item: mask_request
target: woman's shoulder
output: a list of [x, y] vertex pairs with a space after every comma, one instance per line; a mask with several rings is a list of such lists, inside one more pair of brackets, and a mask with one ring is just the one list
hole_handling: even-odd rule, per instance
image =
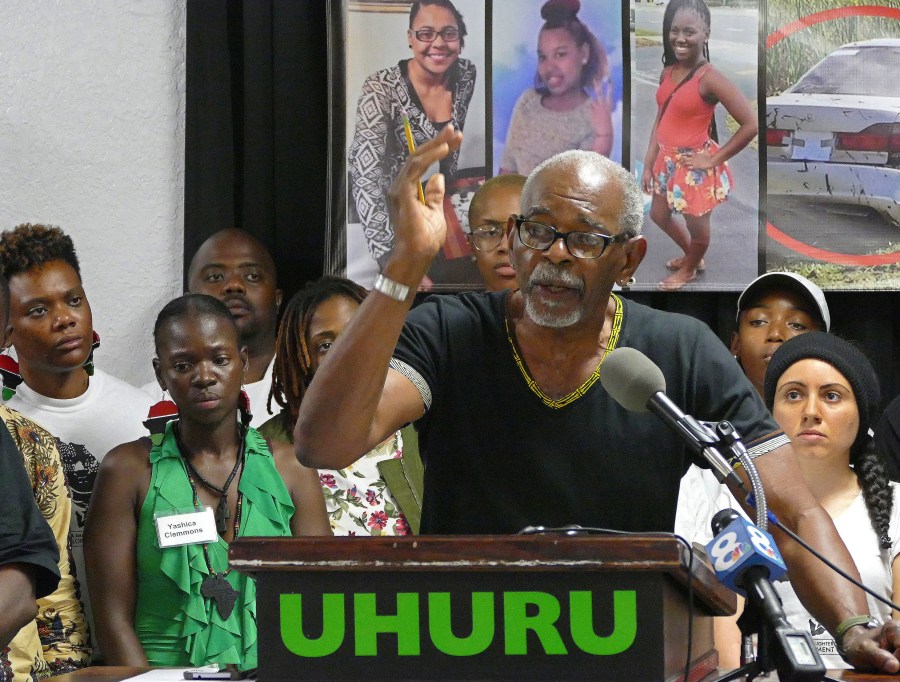
[[534, 88], [527, 88], [518, 98], [514, 106], [515, 109], [529, 109], [540, 108], [541, 96]]
[[730, 83], [728, 77], [719, 70], [712, 64], [712, 63], [708, 62], [697, 70], [695, 78], [698, 82], [700, 88], [715, 88], [723, 83]]
[[125, 462], [134, 462], [150, 465], [150, 452], [153, 448], [153, 442], [148, 438], [143, 436], [135, 440], [129, 441], [113, 448], [103, 459], [101, 465], [106, 462], [108, 457], [112, 457], [114, 461]]
[[375, 83], [389, 83], [399, 81], [402, 77], [400, 63], [377, 71], [370, 74], [366, 77], [364, 85]]
[[466, 75], [473, 75], [477, 72], [477, 68], [475, 64], [471, 60], [460, 58], [457, 61], [458, 68], [461, 74]]
[[139, 439], [121, 444], [112, 449], [100, 462], [100, 475], [105, 483], [104, 490], [110, 490], [109, 486], [123, 493], [129, 491], [142, 501], [151, 480], [152, 464], [150, 458], [152, 444], [149, 438], [139, 438]]

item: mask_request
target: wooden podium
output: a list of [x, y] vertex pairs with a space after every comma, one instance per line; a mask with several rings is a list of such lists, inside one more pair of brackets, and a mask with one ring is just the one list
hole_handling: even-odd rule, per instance
[[712, 616], [735, 612], [735, 596], [719, 584], [711, 570], [697, 559], [688, 571], [689, 550], [681, 543], [667, 536], [571, 536], [549, 534], [518, 536], [428, 536], [392, 538], [249, 538], [236, 540], [230, 547], [231, 567], [257, 577], [260, 681], [307, 679], [401, 679], [683, 680], [689, 628], [692, 633], [692, 681], [715, 671], [718, 659], [712, 641]]

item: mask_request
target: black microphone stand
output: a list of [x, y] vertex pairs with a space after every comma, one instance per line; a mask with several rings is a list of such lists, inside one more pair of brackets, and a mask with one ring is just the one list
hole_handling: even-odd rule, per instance
[[751, 659], [746, 659], [746, 649], [742, 647], [741, 666], [716, 679], [715, 682], [727, 682], [732, 680], [745, 679], [749, 682], [773, 670], [777, 671], [778, 679], [782, 682], [839, 682], [827, 676], [812, 640], [807, 633], [791, 628], [786, 622], [777, 626], [772, 624], [770, 618], [762, 616], [765, 608], [750, 598], [751, 592], [748, 588], [748, 598], [743, 612], [737, 621], [742, 637], [742, 645], [757, 635], [756, 656]]

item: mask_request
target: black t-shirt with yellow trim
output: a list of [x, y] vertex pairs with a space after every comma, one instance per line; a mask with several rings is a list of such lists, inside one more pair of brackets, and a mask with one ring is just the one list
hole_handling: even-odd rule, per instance
[[[550, 402], [529, 377], [506, 325], [506, 292], [434, 296], [410, 312], [393, 356], [419, 373], [433, 394], [431, 408], [417, 423], [422, 457], [426, 464], [422, 522], [422, 533], [456, 534], [513, 533], [528, 525], [557, 526], [568, 524], [641, 532], [672, 531], [680, 479], [693, 460], [678, 438], [653, 414], [626, 412], [609, 395], [593, 376], [572, 396]], [[706, 325], [692, 317], [659, 311], [616, 296], [618, 310], [609, 349], [623, 345], [639, 349], [658, 365], [666, 378], [667, 395], [688, 414], [710, 421], [729, 419], [748, 444], [779, 429], [728, 350]]]

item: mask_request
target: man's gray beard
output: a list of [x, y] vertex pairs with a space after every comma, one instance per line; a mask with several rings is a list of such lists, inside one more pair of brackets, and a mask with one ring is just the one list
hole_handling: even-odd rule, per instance
[[528, 295], [525, 296], [525, 307], [526, 313], [533, 322], [542, 327], [558, 329], [567, 327], [579, 322], [583, 314], [583, 309], [580, 307], [569, 311], [565, 314], [557, 314], [551, 310], [546, 310], [542, 312], [535, 309], [535, 305], [532, 298]]
[[580, 321], [584, 313], [584, 309], [579, 306], [564, 313], [554, 311], [553, 307], [559, 304], [544, 302], [545, 310], [539, 310], [532, 296], [532, 290], [535, 283], [544, 283], [553, 282], [579, 285], [581, 294], [583, 294], [583, 283], [564, 270], [547, 261], [540, 263], [532, 272], [527, 287], [523, 292], [524, 296], [526, 314], [536, 324], [542, 327], [560, 329], [573, 325]]

